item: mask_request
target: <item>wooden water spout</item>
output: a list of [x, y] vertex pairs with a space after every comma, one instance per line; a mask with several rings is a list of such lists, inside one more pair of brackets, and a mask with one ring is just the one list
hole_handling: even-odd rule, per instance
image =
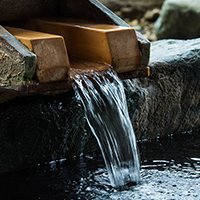
[[[85, 122], [82, 116], [83, 112], [73, 96], [73, 90], [68, 90], [72, 87], [70, 77], [80, 73], [86, 73], [92, 70], [98, 71], [107, 70], [113, 67], [118, 73], [118, 75], [121, 79], [148, 76], [149, 72], [148, 67], [150, 47], [150, 42], [131, 28], [125, 22], [96, 0], [32, 0], [0, 0], [0, 7], [0, 81], [0, 115], [1, 113], [0, 134], [0, 172], [25, 168], [40, 163], [63, 158], [69, 157], [82, 152], [86, 145], [82, 143], [85, 136]], [[69, 47], [64, 36], [66, 34], [56, 33], [50, 34], [47, 39], [43, 37], [45, 33], [38, 33], [37, 37], [33, 36], [33, 32], [29, 32], [30, 21], [36, 20], [57, 18], [56, 16], [62, 17], [66, 20], [75, 19], [76, 23], [85, 20], [89, 21], [92, 19], [96, 26], [101, 26], [102, 31], [97, 30], [91, 33], [89, 28], [82, 24], [83, 29], [75, 25], [71, 25], [71, 29], [76, 29], [77, 39], [81, 36], [80, 31], [85, 35], [90, 32], [89, 38], [94, 37], [97, 41], [93, 42], [89, 39], [88, 40], [92, 48], [98, 45], [95, 51], [91, 50], [89, 54], [85, 55], [88, 50], [82, 50], [82, 56], [78, 51], [79, 47], [73, 50], [75, 42]], [[26, 33], [30, 33], [31, 37], [25, 34], [29, 45], [24, 44], [15, 37], [20, 39], [19, 35], [13, 36], [11, 29], [7, 31], [4, 27], [13, 27], [25, 29]], [[53, 56], [49, 48], [47, 52], [45, 45], [43, 52], [38, 51], [34, 43], [44, 43], [52, 39], [59, 40], [59, 46], [52, 42], [46, 46], [56, 45], [51, 50], [57, 49]], [[53, 59], [62, 55], [63, 61], [61, 67], [58, 61], [56, 65], [53, 65]], [[108, 31], [105, 33], [104, 25], [115, 28], [120, 26], [122, 30]], [[65, 70], [60, 76], [58, 68]], [[120, 51], [116, 51], [118, 45], [122, 45]], [[40, 65], [40, 57], [46, 64]], [[102, 46], [106, 47], [105, 51], [100, 51]], [[88, 57], [95, 52], [96, 57]], [[101, 52], [104, 57], [100, 58], [98, 57]], [[58, 53], [58, 49], [62, 49], [62, 53]], [[100, 33], [102, 40], [98, 40]], [[63, 38], [66, 43], [63, 47]], [[51, 95], [51, 90], [56, 92]], [[68, 34], [74, 37], [75, 34]], [[20, 31], [21, 35], [25, 31]], [[130, 55], [126, 58], [124, 55]], [[123, 51], [127, 48], [126, 52]]]
[[51, 19], [39, 19], [30, 21], [27, 26], [31, 29], [39, 31], [51, 33], [63, 36], [70, 56], [74, 56], [76, 57], [83, 58], [101, 63], [106, 63], [114, 67], [114, 69], [117, 73], [121, 73], [136, 70], [141, 69], [141, 54], [137, 40], [135, 30], [130, 27], [125, 27], [113, 25], [102, 24], [98, 24], [91, 21], [86, 21], [73, 19], [61, 18], [55, 18]]
[[[36, 37], [28, 30], [12, 33], [22, 41], [21, 35], [27, 34], [27, 41], [23, 41], [36, 55], [37, 59], [27, 68], [27, 63], [25, 63], [26, 68], [22, 67], [21, 77], [17, 79], [16, 75], [6, 71], [5, 77], [3, 72], [2, 79], [0, 76], [0, 91], [24, 94], [44, 92], [46, 91], [67, 89], [71, 87], [70, 77], [73, 73], [72, 69], [80, 67], [84, 73], [83, 69], [88, 67], [92, 70], [91, 64], [93, 61], [95, 66], [93, 70], [100, 70], [107, 68], [109, 65], [115, 69], [121, 79], [149, 76], [148, 64], [149, 60], [150, 44], [147, 40], [102, 4], [96, 0], [84, 0], [80, 1], [74, 0], [52, 0], [48, 1], [40, 0], [33, 1], [27, 0], [28, 1], [18, 0], [17, 2], [13, 0], [2, 0], [0, 3], [1, 10], [0, 17], [0, 25], [4, 25], [7, 27], [13, 27], [39, 30], [37, 31], [51, 33], [51, 44], [47, 44], [50, 40], [44, 39], [45, 33], [39, 33]], [[8, 45], [5, 44], [4, 36], [2, 33], [6, 31], [1, 26], [0, 37], [0, 50], [4, 50], [2, 54], [8, 57], [14, 57], [8, 48], [15, 49], [16, 43], [25, 52], [26, 47], [24, 47], [16, 41], [10, 40], [11, 34], [7, 31], [7, 41]], [[42, 52], [34, 47], [35, 43], [41, 44], [46, 43]], [[52, 40], [59, 40], [60, 45], [54, 44]], [[61, 37], [65, 39], [66, 47], [63, 44]], [[9, 64], [4, 62], [5, 66], [14, 66], [13, 64]], [[6, 76], [7, 81], [6, 84], [2, 84]], [[32, 70], [30, 75], [27, 70], [28, 68]], [[53, 45], [53, 48], [45, 48], [50, 45]], [[34, 55], [30, 50], [30, 54], [34, 57]], [[60, 65], [56, 57], [60, 59]], [[33, 64], [37, 61], [37, 67]], [[14, 30], [9, 28], [11, 33]], [[41, 68], [41, 61], [44, 65]], [[9, 46], [5, 53], [5, 49]], [[18, 79], [18, 83], [14, 82]], [[88, 64], [85, 63], [88, 59]], [[12, 72], [17, 70], [12, 69]]]
[[30, 93], [41, 92], [49, 90], [67, 89], [71, 87], [70, 77], [75, 75], [75, 73], [85, 73], [92, 70], [96, 72], [113, 68], [119, 75], [122, 79], [127, 78], [131, 78], [149, 75], [149, 68], [142, 69], [142, 57], [135, 30], [133, 28], [114, 25], [100, 24], [90, 21], [65, 18], [56, 18], [40, 19], [34, 19], [23, 24], [26, 29], [17, 28], [5, 26], [4, 28], [26, 45], [37, 57], [37, 65], [35, 75], [32, 84], [24, 84], [15, 92], [24, 93]]

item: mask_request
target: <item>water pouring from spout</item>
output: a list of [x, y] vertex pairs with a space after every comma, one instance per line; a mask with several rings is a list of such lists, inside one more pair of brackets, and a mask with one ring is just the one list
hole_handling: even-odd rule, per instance
[[117, 188], [122, 188], [126, 185], [132, 183], [139, 183], [140, 179], [140, 165], [136, 141], [130, 118], [128, 112], [126, 99], [122, 82], [121, 82], [116, 73], [112, 70], [108, 70], [100, 73], [94, 72], [95, 71], [85, 74], [77, 74], [74, 80], [73, 87], [80, 98], [84, 107], [86, 118], [90, 128], [97, 140], [102, 153], [109, 176], [112, 185]]

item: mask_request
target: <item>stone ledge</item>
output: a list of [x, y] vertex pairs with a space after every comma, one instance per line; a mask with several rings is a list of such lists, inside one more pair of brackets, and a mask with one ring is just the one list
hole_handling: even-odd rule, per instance
[[200, 111], [200, 83], [199, 79], [200, 75], [200, 39], [195, 39], [191, 40], [163, 40], [152, 43], [151, 52], [150, 63], [149, 65], [151, 73], [149, 77], [123, 81], [126, 88], [128, 102], [129, 106], [130, 114], [135, 132], [138, 139], [155, 138], [159, 136], [165, 136], [171, 134], [181, 133], [185, 131], [195, 130], [200, 127], [200, 119], [199, 115]]

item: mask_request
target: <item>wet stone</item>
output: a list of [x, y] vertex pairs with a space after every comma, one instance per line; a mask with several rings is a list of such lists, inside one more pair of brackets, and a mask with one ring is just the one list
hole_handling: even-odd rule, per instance
[[[91, 133], [85, 131], [87, 128], [82, 107], [79, 101], [75, 98], [73, 90], [67, 92], [56, 96], [40, 95], [36, 95], [24, 97], [19, 97], [0, 105], [0, 115], [1, 119], [0, 126], [0, 153], [0, 173], [2, 172], [20, 169], [50, 161], [68, 157], [72, 157], [76, 155], [80, 155], [84, 148], [87, 149], [86, 144]], [[93, 144], [88, 144], [88, 148], [92, 148]]]
[[200, 89], [199, 79], [200, 73], [200, 39], [193, 39], [191, 40], [161, 40], [156, 42], [152, 42], [150, 56], [150, 76], [145, 78], [139, 78], [131, 80], [124, 80], [124, 86], [126, 91], [129, 110], [130, 115], [136, 136], [138, 139], [143, 138], [154, 138], [181, 132], [186, 131], [197, 130], [200, 126], [200, 119], [199, 115], [200, 109], [199, 105]]

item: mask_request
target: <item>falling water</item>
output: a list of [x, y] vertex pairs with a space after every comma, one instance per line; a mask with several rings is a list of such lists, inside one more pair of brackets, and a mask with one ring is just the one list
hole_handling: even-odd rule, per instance
[[140, 166], [135, 136], [129, 116], [127, 106], [123, 85], [113, 70], [110, 70], [102, 73], [93, 72], [86, 74], [77, 75], [74, 79], [73, 87], [83, 103], [86, 118], [89, 125], [99, 144], [104, 159], [111, 183], [114, 187], [121, 188], [126, 185], [131, 183], [132, 184], [140, 182]]

